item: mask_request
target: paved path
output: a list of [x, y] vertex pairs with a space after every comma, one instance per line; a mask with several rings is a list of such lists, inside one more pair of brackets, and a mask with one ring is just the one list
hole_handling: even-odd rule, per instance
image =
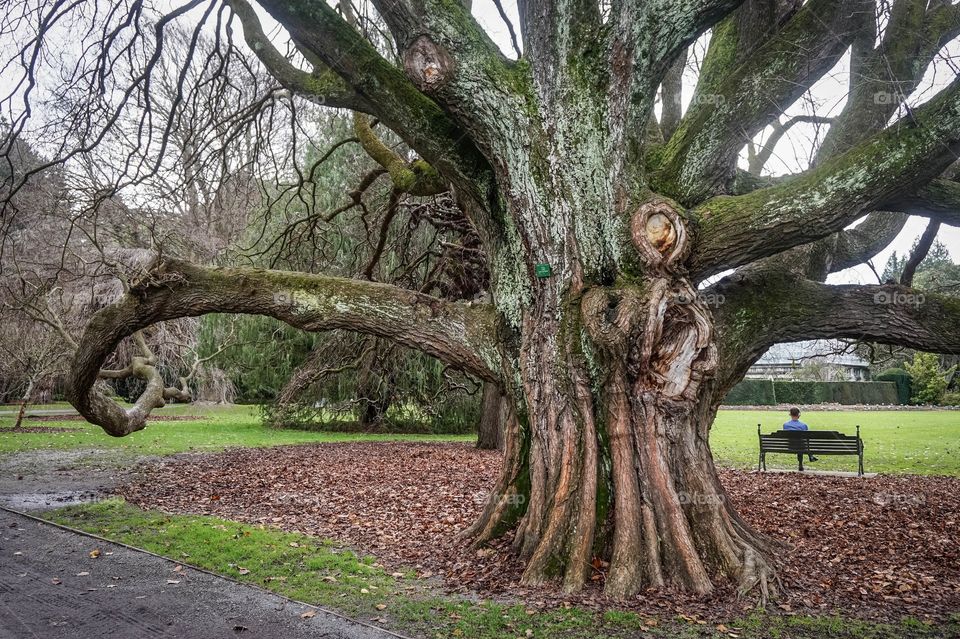
[[[175, 564], [164, 559], [74, 533], [0, 509], [0, 639], [101, 639], [186, 638], [190, 639], [269, 638], [388, 639], [395, 636], [250, 587], [187, 568], [175, 572]], [[316, 613], [309, 619], [300, 616], [309, 609]], [[98, 558], [89, 557], [95, 548], [101, 551]]]

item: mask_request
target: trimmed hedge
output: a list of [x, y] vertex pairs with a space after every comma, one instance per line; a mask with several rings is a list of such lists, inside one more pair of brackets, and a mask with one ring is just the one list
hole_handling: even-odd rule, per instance
[[731, 389], [724, 401], [725, 404], [732, 405], [772, 405], [776, 404], [774, 391], [773, 381], [768, 379], [744, 379]]
[[835, 403], [844, 405], [865, 404], [900, 404], [897, 384], [890, 381], [858, 382], [847, 381], [837, 382], [767, 380], [757, 379], [745, 379], [735, 386], [725, 398], [724, 403], [730, 405], [818, 404], [823, 403]]
[[909, 404], [912, 396], [911, 377], [909, 373], [903, 368], [891, 368], [885, 370], [874, 378], [878, 381], [892, 382], [897, 385], [898, 403], [904, 405]]

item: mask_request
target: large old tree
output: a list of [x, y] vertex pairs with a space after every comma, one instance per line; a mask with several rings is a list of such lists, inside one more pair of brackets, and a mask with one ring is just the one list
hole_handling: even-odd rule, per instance
[[[901, 109], [936, 56], [960, 33], [960, 6], [938, 0], [613, 0], [527, 0], [519, 2], [519, 58], [504, 56], [463, 4], [449, 0], [374, 0], [363, 16], [320, 0], [227, 0], [228, 8], [195, 0], [147, 27], [160, 49], [164, 24], [195, 11], [227, 33], [236, 23], [263, 66], [290, 93], [329, 107], [348, 109], [398, 136], [417, 156], [394, 153], [358, 126], [359, 140], [404, 193], [449, 191], [479, 234], [490, 272], [491, 302], [456, 303], [379, 282], [248, 268], [214, 268], [161, 257], [122, 300], [98, 313], [88, 326], [72, 365], [70, 400], [84, 416], [117, 437], [144, 427], [148, 404], [123, 410], [93, 385], [104, 361], [123, 337], [164, 319], [215, 312], [267, 314], [308, 331], [348, 329], [399, 342], [501, 387], [510, 400], [504, 468], [489, 504], [466, 534], [476, 544], [510, 532], [530, 585], [556, 579], [569, 591], [582, 587], [596, 556], [609, 561], [605, 591], [620, 597], [665, 584], [705, 594], [724, 581], [767, 593], [774, 582], [778, 545], [750, 528], [732, 507], [714, 468], [707, 436], [720, 400], [773, 342], [844, 336], [932, 351], [960, 351], [960, 300], [927, 294], [919, 305], [904, 286], [827, 285], [827, 275], [870, 259], [896, 236], [908, 215], [928, 216], [933, 223], [960, 224], [960, 187], [947, 173], [960, 148], [960, 80], [954, 79], [922, 104]], [[783, 112], [848, 54], [851, 86], [842, 111], [822, 123], [829, 128], [806, 172], [774, 178], [738, 168], [738, 153], [763, 130], [784, 131]], [[679, 111], [679, 58], [707, 29], [712, 32], [690, 108]], [[126, 55], [125, 25], [110, 13], [117, 26], [103, 29], [104, 59]], [[154, 59], [145, 54], [129, 86], [144, 91]], [[281, 52], [265, 14], [283, 26], [291, 54]], [[144, 19], [134, 2], [128, 25]]]

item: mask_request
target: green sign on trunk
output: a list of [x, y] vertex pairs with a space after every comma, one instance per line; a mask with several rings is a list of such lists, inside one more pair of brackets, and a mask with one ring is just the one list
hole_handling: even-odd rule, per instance
[[538, 278], [549, 278], [552, 274], [552, 269], [550, 265], [545, 263], [535, 264], [535, 273]]

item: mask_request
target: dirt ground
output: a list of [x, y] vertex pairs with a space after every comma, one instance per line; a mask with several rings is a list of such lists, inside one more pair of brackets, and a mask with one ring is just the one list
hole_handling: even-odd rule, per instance
[[0, 505], [16, 510], [40, 510], [93, 501], [111, 493], [118, 484], [128, 477], [131, 469], [158, 459], [149, 457], [118, 457], [116, 451], [98, 450], [37, 450], [0, 455]]

